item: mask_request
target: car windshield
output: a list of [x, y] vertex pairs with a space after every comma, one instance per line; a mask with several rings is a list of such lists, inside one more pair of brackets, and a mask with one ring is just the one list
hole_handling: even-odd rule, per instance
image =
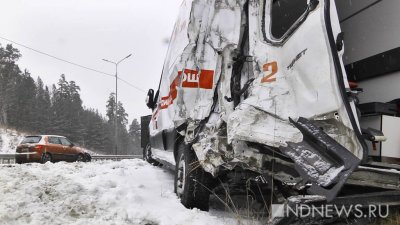
[[32, 143], [39, 143], [41, 139], [41, 136], [29, 136], [25, 137], [21, 143], [21, 144]]

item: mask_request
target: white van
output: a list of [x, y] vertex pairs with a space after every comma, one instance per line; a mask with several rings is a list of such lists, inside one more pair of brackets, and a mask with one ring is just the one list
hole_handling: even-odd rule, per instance
[[[184, 0], [171, 39], [157, 91], [149, 90], [147, 104], [153, 115], [142, 118], [144, 156], [149, 162], [167, 164], [175, 170], [175, 191], [186, 207], [207, 210], [210, 193], [219, 182], [234, 182], [239, 174], [247, 179], [262, 180], [273, 193], [278, 192], [283, 198], [275, 201], [286, 201], [290, 196], [309, 194], [322, 196], [327, 202], [340, 198], [339, 192], [349, 185], [394, 190], [400, 190], [398, 165], [388, 165], [387, 161], [394, 162], [400, 158], [400, 121], [398, 105], [400, 96], [400, 12], [400, 1], [369, 0]], [[380, 192], [373, 197], [399, 202], [399, 192]]]

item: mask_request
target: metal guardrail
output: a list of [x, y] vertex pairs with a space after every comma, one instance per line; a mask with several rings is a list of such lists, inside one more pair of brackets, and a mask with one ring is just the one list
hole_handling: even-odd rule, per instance
[[0, 164], [8, 164], [15, 163], [15, 155], [17, 154], [0, 154]]
[[[125, 159], [141, 159], [144, 157], [141, 155], [91, 155], [93, 161], [102, 160], [112, 160], [117, 161]], [[0, 154], [0, 164], [10, 164], [15, 163], [15, 157], [19, 154], [13, 153], [10, 153], [6, 154]]]
[[132, 159], [141, 159], [144, 157], [141, 155], [91, 155], [93, 161], [94, 160], [115, 160]]

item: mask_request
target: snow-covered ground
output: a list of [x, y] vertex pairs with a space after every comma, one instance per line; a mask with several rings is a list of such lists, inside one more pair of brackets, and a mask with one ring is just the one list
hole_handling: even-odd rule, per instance
[[25, 134], [15, 131], [16, 130], [1, 128], [0, 126], [0, 153], [15, 153], [15, 151], [17, 146], [22, 140], [25, 135]]
[[58, 163], [11, 165], [1, 165], [0, 170], [0, 218], [1, 224], [49, 224], [53, 225], [60, 224], [117, 224], [164, 225], [183, 224], [238, 224], [238, 220], [230, 212], [221, 212], [216, 210], [209, 212], [203, 212], [196, 209], [190, 210], [183, 207], [173, 192], [173, 175], [169, 172], [160, 168], [152, 166], [141, 160], [109, 161], [102, 161], [87, 163]]

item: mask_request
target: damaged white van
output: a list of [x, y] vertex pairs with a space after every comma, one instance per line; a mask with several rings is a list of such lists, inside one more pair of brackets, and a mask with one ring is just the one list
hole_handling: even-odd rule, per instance
[[[400, 5], [397, 1], [345, 0], [184, 0], [170, 42], [159, 85], [157, 91], [149, 90], [146, 104], [152, 111], [152, 116], [142, 117], [142, 146], [144, 150], [144, 158], [150, 162], [170, 166], [175, 170], [175, 191], [186, 207], [207, 210], [210, 193], [221, 183], [243, 186], [249, 181], [263, 183], [277, 202], [285, 201], [294, 195], [319, 195], [326, 201], [355, 200], [343, 188], [351, 185], [358, 195], [363, 188], [368, 186], [368, 197], [398, 203], [400, 199], [399, 166], [377, 161], [385, 157], [383, 141], [390, 141], [390, 159], [400, 158], [400, 136], [389, 140], [386, 133], [374, 121], [390, 121], [388, 130], [395, 128], [400, 131], [399, 113], [396, 102], [387, 103], [400, 97], [400, 89], [392, 90], [379, 87], [383, 93], [380, 97], [363, 92], [363, 84], [369, 87], [371, 79], [375, 79], [375, 85], [381, 82], [392, 83], [387, 78], [400, 80], [400, 73], [394, 79], [392, 73], [400, 70], [400, 39], [397, 34], [393, 44], [378, 44], [386, 40], [377, 39], [376, 47], [370, 45], [374, 29], [383, 29], [377, 25], [359, 21], [366, 16], [370, 22], [376, 19], [392, 21], [385, 24], [400, 34], [399, 14], [396, 10]], [[371, 59], [394, 49], [391, 60], [396, 62], [371, 71], [366, 66]], [[397, 23], [393, 22], [391, 17], [398, 18]], [[383, 12], [382, 7], [392, 11]]]

